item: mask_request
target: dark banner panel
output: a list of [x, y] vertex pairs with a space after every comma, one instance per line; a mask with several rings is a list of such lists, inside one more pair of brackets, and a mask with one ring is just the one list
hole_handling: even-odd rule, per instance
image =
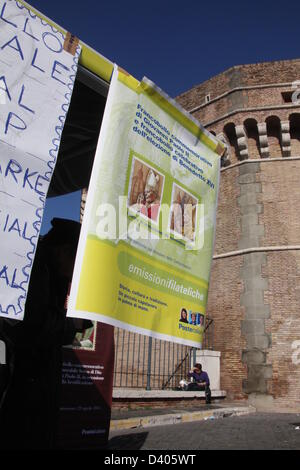
[[58, 449], [80, 449], [90, 448], [100, 449], [106, 446], [108, 439], [111, 413], [114, 363], [114, 328], [109, 325], [95, 322], [93, 326], [82, 333], [78, 333], [72, 345], [64, 347], [63, 356], [62, 379], [62, 391], [58, 437]]

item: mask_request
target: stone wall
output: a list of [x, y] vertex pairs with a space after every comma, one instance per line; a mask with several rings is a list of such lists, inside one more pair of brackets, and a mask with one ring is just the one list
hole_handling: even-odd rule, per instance
[[177, 97], [177, 101], [205, 126], [210, 131], [221, 138], [228, 146], [228, 157], [225, 164], [235, 163], [246, 158], [253, 159], [269, 157], [287, 157], [293, 155], [300, 155], [300, 105], [292, 102], [293, 82], [300, 80], [300, 60], [293, 60], [247, 65], [234, 67], [212, 78]]
[[[189, 111], [205, 103], [205, 97], [210, 93], [210, 102], [224, 94], [232, 92], [224, 98], [227, 100], [227, 110], [235, 102], [240, 104], [244, 101], [240, 91], [231, 92], [237, 88], [252, 87], [265, 84], [289, 83], [300, 79], [300, 59], [295, 60], [279, 61], [235, 66], [181, 94], [176, 99], [183, 107]], [[262, 104], [272, 102], [277, 105], [279, 104], [278, 95], [274, 96], [271, 91], [271, 97], [266, 94]], [[214, 115], [219, 116], [220, 108]], [[230, 97], [237, 93], [235, 98]], [[257, 100], [255, 104], [261, 104]], [[251, 106], [255, 103], [251, 102]]]

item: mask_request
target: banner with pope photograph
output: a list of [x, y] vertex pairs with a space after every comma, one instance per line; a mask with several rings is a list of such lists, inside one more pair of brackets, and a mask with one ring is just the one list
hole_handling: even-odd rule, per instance
[[220, 165], [220, 157], [224, 149], [221, 143], [210, 134], [193, 118], [148, 79], [139, 82], [122, 70], [115, 67], [110, 87], [91, 178], [69, 301], [68, 315], [99, 321], [154, 337], [201, 348], [204, 329], [207, 297], [213, 248]]

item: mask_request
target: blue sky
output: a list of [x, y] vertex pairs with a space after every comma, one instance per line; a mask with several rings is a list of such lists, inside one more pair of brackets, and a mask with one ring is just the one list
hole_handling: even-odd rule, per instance
[[[64, 0], [29, 0], [30, 4], [111, 60], [126, 69], [139, 80], [146, 75], [173, 98], [179, 94], [234, 65], [284, 59], [300, 58], [300, 4], [291, 1], [277, 2], [267, 0], [239, 1], [235, 0], [206, 2], [193, 0], [153, 0], [148, 2], [119, 0], [86, 0], [82, 1]], [[59, 205], [55, 200], [49, 201], [42, 231], [49, 229], [49, 220], [53, 215], [74, 218], [79, 217], [79, 194], [67, 196]]]

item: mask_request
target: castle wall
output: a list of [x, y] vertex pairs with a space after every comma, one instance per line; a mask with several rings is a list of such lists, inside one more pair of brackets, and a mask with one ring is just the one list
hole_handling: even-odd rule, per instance
[[[229, 397], [235, 399], [249, 398], [253, 403], [274, 404], [293, 406], [300, 404], [300, 220], [299, 212], [300, 196], [300, 157], [300, 123], [300, 106], [292, 101], [292, 82], [300, 79], [300, 60], [293, 60], [234, 67], [180, 95], [177, 101], [227, 144], [227, 153], [223, 160], [218, 207], [215, 250], [208, 301], [207, 314], [214, 319], [215, 349], [221, 351], [221, 388], [226, 390]], [[205, 103], [208, 94], [210, 101]]]

